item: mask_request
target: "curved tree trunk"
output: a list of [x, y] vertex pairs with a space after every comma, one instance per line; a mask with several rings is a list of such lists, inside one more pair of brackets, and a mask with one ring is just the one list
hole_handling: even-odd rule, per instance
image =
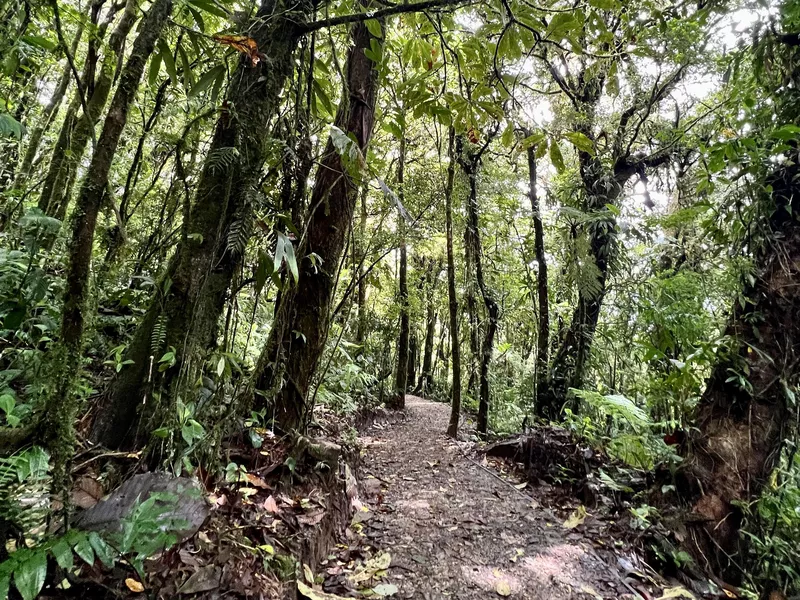
[[800, 227], [796, 217], [800, 208], [799, 170], [796, 151], [793, 165], [773, 175], [766, 183], [772, 187], [772, 199], [776, 208], [770, 219], [769, 242], [756, 257], [756, 277], [743, 289], [744, 303], [736, 303], [726, 333], [732, 344], [719, 356], [699, 405], [696, 426], [698, 434], [691, 441], [683, 472], [685, 482], [694, 499], [693, 512], [702, 519], [692, 519], [690, 547], [730, 581], [737, 581], [741, 575], [740, 568], [729, 558], [746, 556], [746, 541], [739, 532], [743, 516], [741, 506], [755, 499], [765, 487], [780, 456], [780, 447], [791, 418], [788, 407], [800, 382]]
[[[126, 359], [134, 361], [116, 374], [105, 393], [92, 430], [92, 439], [109, 447], [138, 446], [144, 442], [162, 414], [150, 392], [157, 388], [164, 390], [163, 399], [168, 405], [175, 392], [172, 386], [194, 381], [205, 355], [214, 345], [219, 322], [232, 277], [242, 258], [241, 240], [231, 237], [231, 225], [240, 221], [240, 231], [248, 231], [251, 207], [264, 159], [264, 146], [272, 119], [276, 112], [280, 93], [293, 67], [293, 54], [309, 7], [302, 5], [295, 11], [288, 10], [283, 0], [265, 0], [255, 18], [249, 35], [257, 42], [259, 50], [270, 58], [253, 65], [243, 57], [233, 75], [223, 112], [217, 122], [210, 149], [200, 176], [190, 214], [184, 225], [184, 234], [145, 316], [139, 324], [126, 354]], [[175, 365], [162, 374], [152, 368], [169, 347], [175, 348]], [[140, 423], [140, 414], [147, 414], [152, 422]]]
[[[24, 187], [29, 177], [43, 136], [51, 124], [62, 102], [73, 76], [70, 65], [67, 64], [59, 79], [55, 89], [48, 103], [45, 107], [40, 118], [39, 123], [31, 133], [22, 162], [16, 176], [14, 183], [14, 188], [19, 189]], [[84, 28], [84, 23], [81, 19], [69, 50], [71, 56], [75, 56]]]
[[[308, 394], [328, 333], [332, 300], [338, 275], [338, 269], [352, 223], [355, 206], [362, 183], [356, 166], [346, 164], [329, 138], [315, 181], [305, 235], [296, 252], [300, 274], [297, 285], [284, 290], [268, 342], [261, 353], [253, 379], [257, 406], [273, 405], [276, 424], [284, 432], [304, 427], [306, 417], [311, 408]], [[372, 136], [378, 86], [377, 67], [364, 53], [373, 38], [365, 24], [359, 23], [351, 29], [352, 45], [348, 54], [344, 92], [335, 121], [337, 127], [355, 139], [363, 155]], [[321, 259], [315, 264], [308, 258], [313, 252]]]
[[131, 53], [121, 73], [118, 86], [109, 110], [88, 171], [82, 185], [72, 225], [71, 253], [66, 278], [66, 286], [59, 344], [54, 354], [54, 390], [46, 400], [45, 421], [45, 440], [55, 459], [54, 480], [57, 486], [65, 486], [69, 472], [66, 466], [72, 456], [73, 432], [76, 408], [73, 392], [73, 383], [81, 365], [83, 335], [95, 228], [102, 201], [109, 186], [109, 174], [119, 142], [127, 121], [129, 110], [135, 98], [146, 63], [168, 19], [172, 6], [171, 0], [155, 0], [147, 14], [140, 33], [135, 40]]
[[95, 127], [104, 110], [112, 88], [118, 74], [116, 70], [124, 52], [125, 40], [139, 16], [138, 0], [128, 0], [123, 13], [115, 29], [109, 37], [108, 50], [103, 58], [99, 74], [94, 78], [96, 55], [93, 51], [89, 53], [84, 71], [83, 81], [92, 80], [91, 88], [86, 89], [86, 107], [89, 111], [77, 116], [78, 108], [82, 106], [80, 92], [76, 90], [61, 131], [48, 171], [39, 200], [39, 208], [48, 215], [63, 221], [66, 216], [73, 187], [77, 177], [77, 171], [89, 141], [93, 139]]

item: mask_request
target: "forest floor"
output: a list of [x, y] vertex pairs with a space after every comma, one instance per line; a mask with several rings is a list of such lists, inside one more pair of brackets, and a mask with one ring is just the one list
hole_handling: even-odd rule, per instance
[[361, 440], [365, 449], [361, 472], [367, 483], [369, 509], [356, 514], [371, 545], [392, 555], [387, 581], [399, 588], [396, 597], [429, 600], [444, 598], [465, 599], [499, 597], [539, 599], [626, 598], [626, 591], [617, 567], [601, 559], [590, 536], [567, 526], [535, 498], [536, 489], [520, 489], [465, 453], [463, 446], [445, 435], [449, 406], [407, 395], [406, 419], [382, 430], [365, 432]]

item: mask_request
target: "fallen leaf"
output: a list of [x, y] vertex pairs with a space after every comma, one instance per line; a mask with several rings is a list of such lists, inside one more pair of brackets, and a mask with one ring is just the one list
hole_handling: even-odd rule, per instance
[[521, 483], [513, 486], [518, 490], [523, 490], [528, 484], [527, 482], [523, 482]]
[[126, 578], [125, 583], [129, 590], [133, 592], [139, 593], [144, 591], [144, 587], [142, 583], [132, 578]]
[[508, 582], [504, 580], [502, 580], [497, 583], [496, 587], [496, 591], [498, 595], [505, 597], [510, 596], [512, 592], [511, 588]]
[[72, 500], [75, 505], [84, 509], [88, 509], [97, 504], [104, 494], [103, 486], [92, 477], [86, 476], [79, 478], [72, 493]]
[[320, 510], [315, 512], [307, 514], [297, 516], [298, 522], [302, 524], [311, 526], [319, 524], [325, 516], [325, 511]]
[[660, 600], [665, 600], [673, 598], [687, 598], [691, 600], [696, 600], [696, 597], [688, 590], [681, 586], [670, 588], [665, 589], [662, 596], [657, 599]]
[[380, 572], [388, 569], [391, 563], [391, 555], [386, 552], [381, 552], [364, 563], [361, 569], [347, 577], [354, 584], [362, 583], [376, 577], [383, 576]]
[[296, 583], [298, 592], [310, 600], [348, 600], [347, 598], [333, 594], [315, 590], [298, 580]]
[[307, 564], [303, 564], [303, 573], [305, 578], [308, 583], [313, 585], [314, 581], [314, 575], [311, 569]]
[[385, 584], [380, 584], [371, 589], [373, 592], [381, 596], [390, 596], [396, 594], [398, 591], [398, 587], [393, 584]]
[[185, 583], [178, 589], [178, 593], [183, 594], [192, 594], [210, 591], [219, 588], [222, 575], [222, 568], [216, 565], [208, 565], [199, 569], [189, 577]]
[[584, 593], [588, 595], [592, 596], [598, 600], [603, 600], [603, 596], [601, 595], [589, 585], [582, 585], [580, 589]]
[[246, 477], [250, 485], [263, 489], [268, 489], [269, 487], [267, 483], [260, 477], [251, 473], [247, 473]]
[[587, 512], [585, 507], [582, 505], [577, 508], [563, 524], [563, 528], [572, 529], [582, 524], [585, 520], [587, 516]]
[[273, 496], [271, 495], [263, 502], [263, 508], [267, 511], [273, 514], [277, 514], [281, 512]]

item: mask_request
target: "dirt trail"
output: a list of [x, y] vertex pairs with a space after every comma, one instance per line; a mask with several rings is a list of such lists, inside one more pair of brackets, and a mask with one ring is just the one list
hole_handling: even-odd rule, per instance
[[501, 597], [535, 599], [624, 598], [625, 588], [616, 589], [619, 579], [591, 548], [591, 542], [576, 532], [566, 529], [535, 502], [466, 457], [456, 443], [445, 435], [449, 406], [407, 395], [407, 419], [383, 430], [371, 430], [365, 439], [364, 474], [371, 493], [369, 513], [364, 513], [364, 532], [374, 545], [389, 552], [393, 558], [388, 580], [400, 588], [396, 597], [430, 600], [445, 598], [465, 599]]

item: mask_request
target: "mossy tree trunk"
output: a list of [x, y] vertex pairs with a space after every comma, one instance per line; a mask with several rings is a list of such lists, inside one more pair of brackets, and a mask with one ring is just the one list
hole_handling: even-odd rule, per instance
[[[386, 404], [391, 408], [402, 410], [405, 406], [405, 396], [408, 386], [408, 378], [410, 358], [410, 317], [409, 313], [408, 268], [406, 233], [406, 226], [402, 220], [403, 216], [398, 216], [398, 226], [401, 235], [400, 256], [398, 274], [399, 285], [398, 296], [398, 302], [400, 310], [400, 323], [397, 347], [397, 360], [393, 395]], [[400, 140], [400, 148], [397, 177], [398, 183], [398, 194], [402, 202], [404, 198], [403, 184], [405, 163], [405, 137]]]
[[[246, 241], [241, 234], [249, 231], [251, 212], [263, 163], [269, 126], [277, 112], [280, 93], [293, 67], [293, 57], [303, 25], [311, 11], [305, 4], [288, 6], [281, 0], [264, 0], [248, 33], [257, 42], [259, 51], [269, 58], [254, 65], [243, 56], [233, 75], [222, 113], [217, 122], [209, 151], [198, 181], [190, 213], [184, 225], [182, 237], [146, 314], [138, 326], [125, 357], [133, 362], [116, 375], [105, 392], [92, 432], [94, 441], [113, 447], [135, 447], [144, 443], [170, 406], [178, 386], [194, 381], [208, 351], [214, 347], [220, 319], [233, 275], [241, 261]], [[175, 364], [162, 374], [157, 372], [157, 361], [170, 347], [175, 349]], [[163, 391], [160, 403], [154, 399], [154, 390]], [[146, 422], [141, 421], [142, 414], [149, 415]]]
[[491, 135], [484, 146], [476, 152], [467, 152], [461, 147], [458, 153], [461, 166], [468, 180], [466, 240], [474, 266], [474, 278], [482, 297], [486, 311], [486, 319], [484, 335], [480, 349], [479, 374], [479, 403], [476, 427], [477, 433], [486, 434], [488, 430], [488, 418], [490, 398], [489, 370], [494, 348], [494, 339], [499, 325], [500, 310], [492, 291], [486, 282], [483, 268], [478, 199], [477, 178], [482, 154], [488, 147]]
[[93, 139], [95, 127], [104, 110], [114, 83], [118, 79], [117, 65], [121, 63], [126, 39], [139, 16], [139, 0], [128, 0], [116, 27], [109, 37], [108, 47], [100, 66], [100, 71], [95, 77], [98, 55], [97, 40], [90, 46], [81, 80], [90, 83], [85, 89], [86, 111], [78, 115], [78, 109], [83, 106], [80, 91], [76, 90], [60, 132], [39, 200], [39, 208], [48, 215], [63, 221], [66, 217], [73, 187], [77, 177], [77, 171], [89, 142]]
[[[311, 408], [308, 395], [327, 337], [331, 315], [331, 304], [335, 289], [339, 267], [353, 219], [357, 198], [362, 185], [362, 175], [357, 160], [343, 159], [336, 147], [333, 139], [329, 139], [317, 172], [304, 234], [296, 252], [299, 270], [298, 284], [284, 290], [270, 336], [259, 358], [252, 384], [255, 389], [257, 406], [273, 406], [276, 424], [282, 431], [302, 429]], [[364, 54], [373, 37], [364, 23], [357, 23], [351, 30], [352, 45], [348, 53], [343, 95], [335, 120], [336, 127], [354, 140], [360, 153], [364, 155], [373, 131], [378, 83], [377, 65]], [[313, 254], [320, 258], [315, 263], [309, 258]]]
[[769, 219], [769, 238], [756, 257], [756, 271], [743, 290], [744, 303], [735, 303], [726, 333], [731, 343], [720, 354], [699, 404], [695, 432], [688, 446], [688, 454], [682, 469], [682, 487], [692, 496], [694, 517], [689, 525], [691, 533], [689, 545], [696, 555], [731, 582], [741, 579], [740, 561], [746, 554], [747, 540], [739, 534], [744, 515], [741, 508], [758, 497], [767, 484], [781, 454], [780, 450], [794, 416], [789, 413], [789, 407], [796, 402], [794, 390], [800, 385], [800, 226], [796, 216], [800, 210], [800, 170], [797, 165], [800, 156], [795, 149], [790, 165], [768, 178], [774, 210]]
[[59, 343], [53, 355], [53, 389], [46, 401], [44, 429], [44, 438], [54, 458], [54, 481], [56, 486], [64, 486], [68, 478], [68, 463], [72, 456], [74, 422], [76, 413], [73, 384], [81, 365], [83, 333], [85, 328], [91, 263], [95, 229], [100, 208], [109, 187], [109, 176], [112, 164], [147, 62], [163, 29], [168, 21], [172, 6], [172, 0], [155, 0], [150, 8], [119, 78], [119, 83], [107, 115], [86, 176], [82, 184], [76, 209], [72, 222], [72, 233]]
[[452, 126], [449, 131], [447, 176], [445, 190], [447, 273], [449, 319], [451, 342], [452, 364], [452, 374], [451, 411], [448, 425], [447, 434], [453, 438], [457, 438], [461, 407], [461, 361], [459, 331], [458, 301], [455, 282], [456, 278], [455, 265], [452, 198], [454, 185], [455, 165], [454, 131]]

